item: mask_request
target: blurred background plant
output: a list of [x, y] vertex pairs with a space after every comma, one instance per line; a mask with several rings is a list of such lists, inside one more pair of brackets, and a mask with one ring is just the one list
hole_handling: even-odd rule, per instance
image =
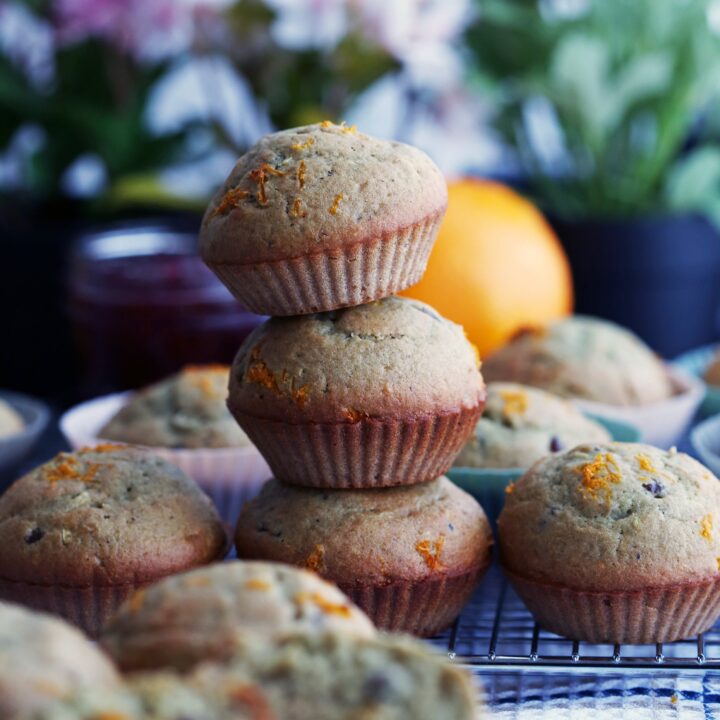
[[650, 213], [696, 210], [706, 213], [720, 225], [720, 150], [717, 146], [717, 124], [710, 119], [717, 114], [720, 86], [720, 5], [706, 0], [647, 1], [589, 0], [478, 0], [478, 20], [468, 29], [467, 38], [475, 63], [474, 84], [496, 110], [493, 123], [538, 202], [546, 211], [563, 218], [636, 216]]
[[70, 198], [96, 210], [138, 204], [200, 207], [243, 150], [266, 131], [325, 119], [364, 119], [364, 130], [429, 146], [451, 172], [479, 146], [481, 155], [489, 146], [477, 133], [478, 101], [465, 87], [466, 69], [458, 40], [472, 15], [469, 0], [394, 0], [172, 0], [0, 0], [0, 196], [62, 206]]

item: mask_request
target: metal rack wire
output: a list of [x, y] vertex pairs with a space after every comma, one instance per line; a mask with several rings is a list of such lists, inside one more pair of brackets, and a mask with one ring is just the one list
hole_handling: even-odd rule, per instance
[[609, 668], [627, 670], [699, 670], [720, 669], [720, 622], [707, 632], [691, 639], [656, 645], [598, 645], [570, 640], [545, 631], [539, 627], [497, 568], [493, 567], [460, 617], [448, 631], [431, 642], [446, 651], [455, 662], [484, 670], [526, 670], [536, 672], [542, 670], [589, 670], [596, 671]]

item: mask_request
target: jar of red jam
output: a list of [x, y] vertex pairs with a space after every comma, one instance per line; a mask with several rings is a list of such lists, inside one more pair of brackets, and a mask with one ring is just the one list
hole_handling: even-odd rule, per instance
[[75, 244], [70, 259], [68, 292], [70, 314], [83, 367], [83, 394], [92, 395], [142, 386], [171, 374], [187, 364], [230, 363], [242, 341], [265, 318], [250, 313], [241, 306], [198, 257], [196, 233], [160, 224], [121, 227], [83, 235]]

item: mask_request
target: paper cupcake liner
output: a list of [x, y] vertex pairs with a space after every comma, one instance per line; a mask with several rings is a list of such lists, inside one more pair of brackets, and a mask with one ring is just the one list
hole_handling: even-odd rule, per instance
[[483, 403], [471, 409], [463, 409], [458, 412], [405, 420], [393, 419], [383, 420], [371, 418], [352, 423], [310, 423], [296, 424], [259, 418], [234, 411], [236, 419], [265, 458], [276, 478], [287, 483], [320, 488], [368, 488], [415, 484], [435, 479], [449, 469], [463, 445], [472, 433], [483, 408]]
[[505, 571], [510, 582], [541, 627], [554, 633], [574, 639], [597, 643], [643, 644], [669, 642], [694, 636], [710, 628], [720, 614], [720, 578], [699, 582], [678, 584], [636, 591], [597, 592], [581, 591], [558, 585], [533, 581]]
[[342, 307], [359, 305], [391, 295], [416, 283], [422, 276], [445, 210], [428, 217], [421, 222], [398, 231], [349, 246], [287, 259], [248, 264], [206, 263], [238, 300], [252, 312], [264, 315], [285, 316], [332, 310]]
[[340, 589], [348, 595], [352, 601], [366, 613], [380, 630], [395, 632], [403, 632], [422, 637], [428, 637], [439, 633], [453, 623], [469, 600], [488, 567], [488, 563], [461, 574], [427, 579], [416, 582], [395, 581], [383, 586], [356, 586], [339, 584]]
[[60, 617], [77, 626], [92, 638], [98, 637], [105, 623], [129, 596], [143, 585], [129, 584], [106, 586], [68, 587], [56, 585], [37, 585], [0, 579], [0, 599], [22, 605], [38, 611], [49, 613]]
[[[263, 484], [271, 475], [270, 468], [255, 447], [192, 449], [174, 449], [155, 447], [135, 446], [145, 451], [164, 458], [181, 469], [196, 481], [201, 488], [212, 498], [224, 522], [234, 525], [243, 503], [257, 495]], [[108, 441], [98, 437], [97, 433], [122, 406], [129, 399], [130, 393], [120, 393], [95, 399], [77, 406], [66, 413], [60, 420], [61, 429], [73, 449], [97, 445]]]

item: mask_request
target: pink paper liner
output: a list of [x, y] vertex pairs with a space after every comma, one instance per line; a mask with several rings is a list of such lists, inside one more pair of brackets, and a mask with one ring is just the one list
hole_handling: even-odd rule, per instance
[[237, 299], [252, 312], [263, 315], [284, 316], [312, 313], [359, 305], [391, 295], [415, 284], [423, 275], [439, 226], [445, 210], [428, 217], [422, 221], [399, 231], [348, 246], [293, 258], [249, 264], [206, 263]]
[[320, 488], [370, 488], [413, 484], [432, 480], [446, 472], [471, 434], [482, 411], [484, 402], [475, 407], [455, 412], [408, 419], [362, 419], [355, 423], [308, 423], [296, 424], [259, 418], [231, 410], [241, 426], [265, 458], [276, 478], [287, 483]]

